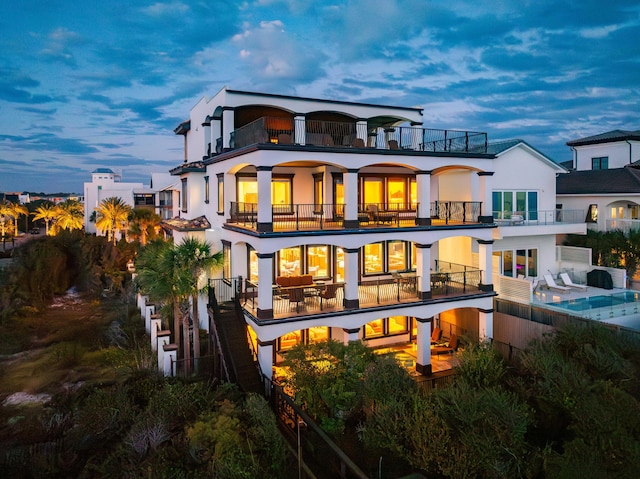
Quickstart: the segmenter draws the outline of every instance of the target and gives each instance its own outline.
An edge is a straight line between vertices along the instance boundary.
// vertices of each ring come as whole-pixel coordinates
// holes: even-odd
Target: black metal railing
[[[480,132],[434,129],[407,126],[387,127],[369,127],[364,123],[270,117],[262,117],[231,132],[230,145],[232,149],[257,144],[273,143],[280,144],[299,144],[326,147],[354,147],[380,149],[434,152],[444,152],[487,153],[487,133]],[[221,148],[217,143],[215,152],[220,152]]]
[[[341,228],[344,220],[344,204],[291,204],[289,205],[272,205],[272,217],[273,225],[275,230],[316,230]]]
[[[430,215],[432,220],[437,220],[444,221],[445,224],[453,223],[477,223],[482,213],[482,202],[470,201],[436,201],[431,203]]]

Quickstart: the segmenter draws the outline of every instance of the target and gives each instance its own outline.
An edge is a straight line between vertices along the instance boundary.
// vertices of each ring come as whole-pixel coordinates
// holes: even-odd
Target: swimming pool
[[[574,312],[579,312],[602,308],[610,308],[628,304],[634,307],[640,306],[636,303],[640,303],[640,292],[636,291],[625,291],[608,295],[601,295],[595,296],[561,301],[552,303],[554,306]]]
[[[576,316],[618,325],[640,330],[640,291],[634,291],[629,290],[606,295],[600,295],[589,297],[572,299],[549,303],[545,303],[545,306]]]

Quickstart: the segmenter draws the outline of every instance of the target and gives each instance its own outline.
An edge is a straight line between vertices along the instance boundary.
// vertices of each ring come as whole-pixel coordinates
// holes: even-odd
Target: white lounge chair
[[[560,278],[563,282],[565,286],[571,287],[577,289],[585,291],[588,289],[588,285],[578,284],[573,282],[567,273],[560,273]]]
[[[552,276],[553,275],[547,274],[544,277],[546,284],[549,289],[554,289],[563,292],[568,292],[572,289],[566,286],[561,286],[555,283],[555,281]]]

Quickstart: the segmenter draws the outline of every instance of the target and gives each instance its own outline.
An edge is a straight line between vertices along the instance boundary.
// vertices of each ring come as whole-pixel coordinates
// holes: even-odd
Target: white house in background
[[[640,228],[640,130],[631,131],[615,130],[606,133],[567,142],[573,153],[573,170],[567,175],[559,175],[557,183],[557,203],[564,208],[576,208],[584,209],[589,228],[605,231],[613,229],[627,230],[631,228]]]
[[[152,173],[150,187],[146,187],[141,183],[127,183],[121,181],[121,176],[108,168],[98,168],[92,172],[92,181],[84,183],[84,220],[85,232],[91,234],[100,233],[96,231],[95,222],[91,220],[93,213],[103,200],[110,197],[119,197],[128,205],[134,208],[150,208],[162,218],[170,218],[178,214],[178,208],[179,194],[175,177],[167,173]]]
[[[523,266],[526,275],[537,276],[554,261],[555,234],[584,231],[583,215],[578,219],[555,211],[555,175],[563,170],[522,141],[490,147],[486,133],[427,128],[422,109],[236,91],[224,88],[213,97],[201,99],[174,132],[184,136],[185,163],[170,171],[181,181],[181,224],[174,228],[175,239],[188,235],[221,242],[225,260],[223,275],[230,286],[241,276],[241,306],[264,375],[271,377],[283,351],[300,342],[308,343],[329,337],[341,341],[362,340],[372,347],[404,343],[415,347],[415,370],[424,375],[432,374],[430,339],[434,325],[451,334],[491,338],[493,333],[494,263],[504,273],[516,276]],[[201,328],[206,326],[206,318],[200,318]]]

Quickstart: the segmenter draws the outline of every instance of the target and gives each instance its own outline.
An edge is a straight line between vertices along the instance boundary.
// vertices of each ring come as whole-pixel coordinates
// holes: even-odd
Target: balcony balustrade
[[[493,211],[494,222],[499,225],[506,226],[550,225],[555,224],[577,224],[585,222],[585,212],[582,210],[570,210],[557,209],[553,210],[517,211],[514,212],[508,211]]]
[[[270,221],[273,225],[273,231],[287,232],[294,231],[308,231],[336,229],[344,229],[344,204],[292,204],[290,205],[272,205]],[[395,203],[386,205],[378,203],[367,203],[358,205],[358,221],[359,227],[369,228],[408,227],[415,227],[420,211],[419,203]],[[482,213],[482,202],[447,201],[431,202],[430,211],[431,226],[438,226],[479,223],[479,217]],[[253,230],[257,230],[257,219],[258,203],[232,202],[228,224],[236,225]]]
[[[333,289],[335,294],[322,294],[335,283],[315,282],[307,286],[283,287],[273,286],[272,295],[273,318],[278,319],[332,312],[345,311],[344,300],[345,283],[338,283]],[[360,280],[358,286],[359,310],[393,304],[416,303],[431,301],[420,299],[418,288],[420,278],[412,273],[399,273],[386,277]],[[467,266],[457,265],[461,268],[452,267],[445,270],[431,272],[430,277],[432,298],[457,297],[481,292],[482,271]],[[243,308],[257,316],[258,296],[258,285],[245,279],[240,295]]]
[[[256,144],[293,144],[340,148],[363,148],[393,150],[404,150],[430,152],[473,153],[487,153],[487,134],[481,132],[434,129],[407,126],[391,127],[377,127],[371,128],[364,124],[345,122],[272,117],[262,117],[233,131],[230,140],[230,148],[234,149]],[[216,144],[216,153],[222,152],[222,138],[218,138]]]

